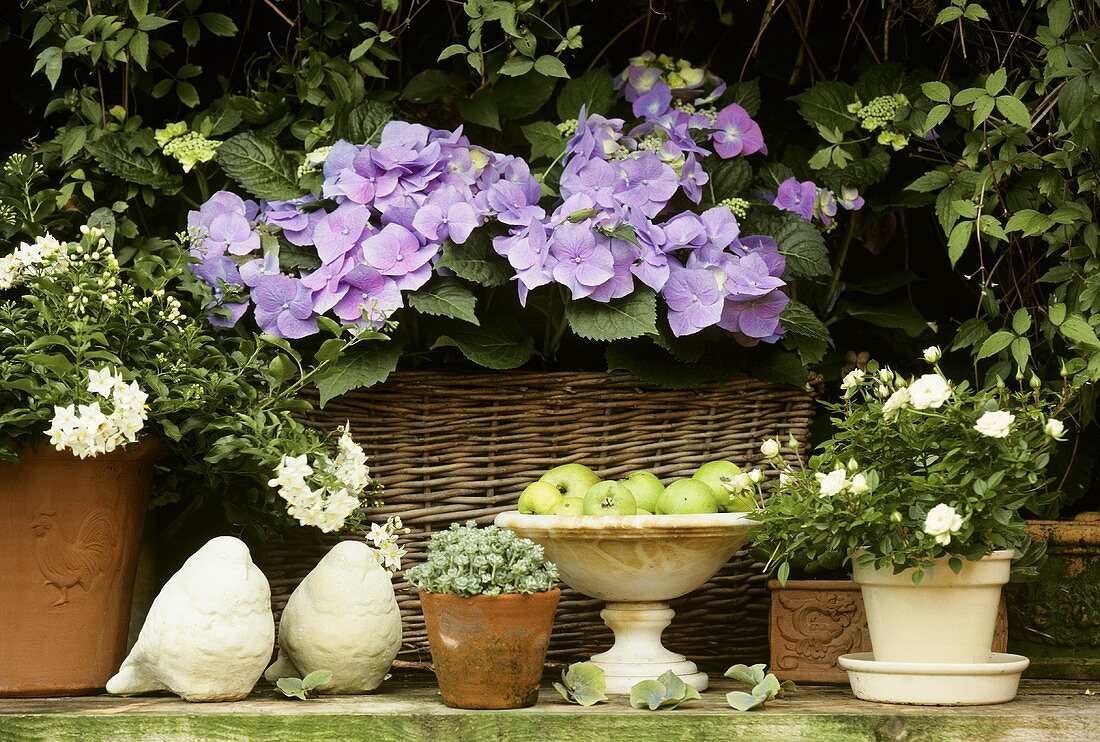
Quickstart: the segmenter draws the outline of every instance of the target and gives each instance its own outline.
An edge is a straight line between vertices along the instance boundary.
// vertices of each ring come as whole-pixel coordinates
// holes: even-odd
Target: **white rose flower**
[[[952,534],[958,533],[963,523],[963,517],[951,506],[942,503],[937,505],[928,512],[923,528],[924,532],[934,537],[937,543],[945,546],[950,543]]]
[[[820,487],[820,495],[823,497],[832,497],[842,492],[849,487],[851,483],[847,480],[847,471],[843,468],[838,468],[826,475],[819,474],[817,475]]]
[[[887,400],[883,406],[882,413],[885,420],[891,420],[896,419],[901,410],[910,400],[909,389],[902,388],[895,391]]]
[[[760,450],[763,455],[768,458],[773,458],[779,455],[780,451],[780,442],[776,439],[767,439],[762,444]]]
[[[984,436],[995,438],[1006,438],[1010,433],[1010,427],[1015,418],[1014,414],[1004,411],[987,411],[979,418],[973,428]]]
[[[930,346],[923,351],[923,357],[926,362],[931,363],[935,363],[939,361],[942,356],[942,352],[939,346]]]
[[[865,375],[865,373],[862,369],[856,368],[846,374],[843,378],[841,385],[841,389],[845,390],[849,390],[857,386]]]
[[[860,473],[853,476],[850,483],[850,491],[855,494],[862,494],[868,491],[869,487],[863,474]]]
[[[728,485],[723,485],[730,493],[743,491],[752,489],[752,481],[748,473],[741,473],[734,476]]]
[[[1049,418],[1044,425],[1044,432],[1052,438],[1059,441],[1064,440],[1065,426],[1063,422],[1053,418]]]
[[[758,469],[753,469],[746,474],[752,483],[757,484],[763,479],[763,472]]]
[[[924,374],[911,384],[908,389],[910,403],[915,409],[922,410],[939,408],[949,399],[951,392],[950,385],[944,377],[938,374]]]

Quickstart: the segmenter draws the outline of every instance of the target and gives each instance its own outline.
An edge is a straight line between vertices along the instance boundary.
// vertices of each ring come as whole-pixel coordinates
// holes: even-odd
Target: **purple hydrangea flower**
[[[736,260],[735,267],[726,274],[725,289],[730,296],[737,299],[758,297],[766,294],[785,285],[782,279],[771,275],[769,266],[761,256],[753,252]]]
[[[672,101],[672,95],[670,87],[662,81],[658,81],[646,92],[635,99],[632,110],[635,116],[641,118],[653,118],[663,115],[669,108]]]
[[[332,212],[323,216],[314,230],[314,240],[318,255],[324,264],[341,259],[353,249],[368,232],[369,211],[365,206],[352,203],[347,203],[338,207]]]
[[[316,203],[316,199],[310,194],[296,199],[261,203],[261,220],[268,224],[280,228],[283,234],[290,243],[299,246],[313,245],[313,233],[317,223],[326,215],[323,209],[306,210],[301,208]]]
[[[637,209],[647,216],[653,217],[662,210],[679,188],[679,180],[674,170],[660,160],[656,153],[645,151],[636,156],[618,163],[623,186],[617,198],[624,204]]]
[[[845,210],[854,211],[862,209],[864,205],[864,199],[855,187],[851,186],[843,186],[837,201]]]
[[[615,277],[615,259],[607,246],[598,244],[595,235],[590,227],[582,223],[565,223],[555,229],[550,252],[557,262],[553,270],[553,277],[555,281],[569,288],[574,298],[578,299],[589,296],[596,287]]]
[[[812,219],[813,215],[814,204],[817,197],[817,185],[810,181],[800,182],[795,177],[790,177],[780,184],[775,198],[772,203],[779,209],[795,213],[808,221]]]
[[[206,308],[214,310],[208,316],[208,321],[213,325],[226,328],[235,326],[247,310],[248,302],[224,303],[223,299],[226,287],[245,285],[238,270],[236,262],[229,258],[222,256],[220,257],[209,257],[202,262],[192,266],[193,273],[212,288],[214,299]]]
[[[218,257],[226,254],[245,255],[260,247],[260,237],[252,228],[259,211],[258,203],[247,201],[228,191],[218,191],[197,210],[188,212],[188,233],[191,239],[191,254],[197,257]]]
[[[426,239],[432,241],[441,241],[448,238],[457,244],[464,244],[474,229],[480,225],[477,211],[465,200],[455,188],[445,187],[429,197],[428,202],[414,213],[412,227]]]
[[[612,266],[613,276],[602,284],[593,288],[588,298],[600,302],[606,302],[629,295],[634,290],[633,268],[640,251],[636,246],[624,240],[609,239],[609,247],[613,261]]]
[[[269,275],[263,277],[252,290],[251,295],[256,305],[255,314],[256,320],[263,332],[285,338],[294,339],[314,334],[318,329],[310,290],[300,281],[281,275]]]
[[[673,334],[678,337],[693,334],[718,323],[722,316],[723,299],[713,275],[710,271],[699,269],[691,269],[676,267],[671,273],[662,291],[662,295],[668,307],[668,321]]]
[[[732,102],[720,111],[713,125],[714,131],[712,138],[716,152],[721,158],[726,159],[741,155],[745,156],[758,152],[768,154],[759,125],[752,119],[744,108]]]
[[[268,275],[274,275],[280,273],[280,266],[278,256],[274,253],[267,253],[262,259],[258,258],[247,262],[240,266],[240,276],[244,284],[250,288],[256,287],[263,276]]]
[[[438,246],[434,244],[422,245],[415,235],[406,228],[398,224],[388,224],[377,234],[371,236],[361,242],[364,261],[382,275],[392,277],[402,289],[402,281],[406,276],[410,276],[410,283],[419,282],[422,286],[423,268],[427,267],[430,274],[429,262],[438,252]]]
[[[789,303],[789,297],[781,291],[776,290],[762,296],[742,301],[727,301],[722,312],[719,326],[732,332],[740,334],[751,340],[765,340],[780,332],[780,315]]]

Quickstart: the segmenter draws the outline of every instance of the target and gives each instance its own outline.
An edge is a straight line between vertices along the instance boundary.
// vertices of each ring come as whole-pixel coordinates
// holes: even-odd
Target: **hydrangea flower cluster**
[[[526,594],[549,591],[554,588],[558,579],[558,570],[554,564],[546,562],[543,547],[506,529],[493,525],[480,530],[472,519],[464,525],[452,524],[449,529],[432,535],[429,542],[427,561],[406,571],[405,576],[411,584],[428,593],[443,593],[469,597],[477,595]]]
[[[154,135],[164,154],[177,160],[182,166],[184,172],[190,172],[197,164],[214,160],[222,141],[210,140],[198,132],[189,131],[186,122],[177,122],[168,125],[162,129],[157,129]]]
[[[863,207],[865,201],[854,186],[842,186],[840,194],[835,194],[829,189],[818,186],[811,181],[799,181],[793,176],[780,183],[772,203],[778,209],[794,213],[808,221],[816,219],[827,228],[832,226],[839,207],[849,211],[857,211]]]
[[[48,233],[35,239],[33,243],[22,242],[12,253],[0,257],[0,290],[7,290],[21,283],[30,277],[48,275],[68,269],[68,247]]]
[[[408,551],[398,544],[398,534],[410,534],[410,529],[403,526],[400,516],[390,516],[382,526],[376,523],[371,525],[367,538],[375,547],[378,560],[388,574],[392,575],[401,569],[401,559]]]
[[[544,216],[537,204],[541,189],[523,159],[502,155],[471,144],[460,130],[446,131],[394,120],[385,126],[377,147],[338,141],[324,156],[322,198],[336,207],[327,211],[311,194],[293,200],[256,203],[222,190],[189,215],[188,226],[195,274],[212,287],[220,313],[211,320],[220,325],[233,326],[253,303],[257,322],[266,333],[297,339],[317,332],[317,316],[330,313],[346,324],[381,326],[403,303],[402,293],[417,290],[429,280],[446,241],[464,245],[473,231],[492,218],[513,226]],[[321,266],[298,277],[282,274],[275,254],[258,255],[261,231],[278,228],[291,244],[315,250]]]
[[[736,103],[717,111],[710,105],[725,90],[722,83],[703,96],[704,73],[683,63],[643,54],[619,78],[620,88],[640,119],[630,130],[624,120],[580,113],[576,129],[566,146],[560,183],[561,202],[547,218],[533,211],[517,216],[509,235],[494,238],[494,250],[507,259],[516,272],[520,298],[524,303],[530,290],[553,282],[566,288],[572,298],[607,302],[630,295],[642,284],[661,294],[666,303],[668,321],[674,335],[686,336],[715,325],[727,329],[744,345],[775,341],[782,333],[778,318],[790,300],[782,290],[785,261],[770,236],[742,236],[732,205],[719,205],[698,214],[690,210],[668,215],[670,201],[681,192],[691,201],[699,204],[709,176],[701,163],[713,154],[722,159],[766,151],[759,127]],[[689,103],[673,97],[685,94],[699,96]],[[697,142],[710,140],[713,152]]]
[[[373,484],[363,449],[350,437],[350,425],[346,425],[337,439],[337,453],[334,459],[323,453],[317,455],[311,465],[307,454],[296,456],[284,455],[276,468],[275,477],[267,484],[278,489],[279,494],[288,504],[288,513],[303,525],[316,527],[326,533],[339,530],[360,505],[362,493]]]
[[[895,151],[903,149],[909,141],[909,135],[896,129],[893,125],[898,109],[910,105],[907,97],[901,93],[876,97],[865,104],[858,100],[847,106],[849,112],[855,114],[862,128],[869,132],[879,131],[877,141],[880,145],[891,146]]]
[[[50,437],[50,443],[59,451],[67,449],[82,459],[113,451],[120,446],[136,442],[147,418],[145,405],[148,395],[140,389],[136,381],[127,384],[121,375],[115,375],[108,366],[98,371],[89,371],[87,393],[103,398],[107,406],[105,411],[99,401],[81,405],[55,406],[51,425],[47,432]]]

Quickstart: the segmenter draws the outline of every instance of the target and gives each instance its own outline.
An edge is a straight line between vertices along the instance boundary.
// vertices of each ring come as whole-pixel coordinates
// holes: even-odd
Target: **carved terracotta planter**
[[[468,709],[500,709],[529,707],[536,703],[555,612],[560,596],[560,589],[540,593],[466,597],[421,592],[420,597],[435,671],[444,703],[449,707]]]
[[[92,693],[102,688],[124,659],[135,572],[154,461],[162,455],[163,444],[152,436],[130,447],[84,461],[44,445],[24,454],[19,464],[0,463],[0,543],[5,548],[0,564],[0,696],[56,696]]]
[[[858,584],[850,580],[789,580],[784,588],[775,579],[768,582],[771,593],[771,607],[769,636],[771,669],[781,678],[802,682],[825,682],[848,683],[848,673],[837,666],[836,659],[843,654],[872,651],[861,590]],[[1004,653],[1007,643],[1007,619],[1003,601],[999,610],[992,650]]]
[[[1047,540],[1048,556],[1037,581],[1009,586],[1009,618],[1012,629],[1011,652],[1024,654],[1032,660],[1027,676],[1079,679],[1100,679],[1100,513],[1086,513],[1071,521],[1030,521],[1029,531],[1035,540]]]

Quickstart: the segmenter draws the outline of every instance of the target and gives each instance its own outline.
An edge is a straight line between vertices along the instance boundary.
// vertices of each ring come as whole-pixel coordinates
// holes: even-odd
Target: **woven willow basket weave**
[[[350,420],[353,434],[369,454],[372,474],[385,484],[384,506],[366,513],[372,522],[396,513],[413,532],[401,542],[408,551],[403,567],[422,562],[429,534],[470,518],[487,525],[497,513],[515,508],[520,491],[550,468],[566,462],[583,462],[605,478],[616,478],[636,469],[649,469],[664,480],[690,475],[700,464],[719,458],[757,466],[763,461],[758,446],[765,437],[805,439],[814,413],[812,392],[744,377],[682,391],[651,387],[626,374],[521,372],[466,375],[431,372],[397,372],[383,384],[343,396],[310,414],[311,423],[330,430]],[[712,667],[767,659],[768,593],[762,567],[742,551],[705,587],[672,603],[678,614],[665,636],[666,645]],[[563,589],[550,651],[551,661],[575,661],[608,647],[611,635],[598,615],[603,603]],[[313,532],[268,545],[261,564],[270,581],[277,617],[293,589],[339,537],[316,538]],[[413,663],[429,661],[426,633],[416,593],[398,575],[395,583],[404,623],[404,642],[399,659]]]

